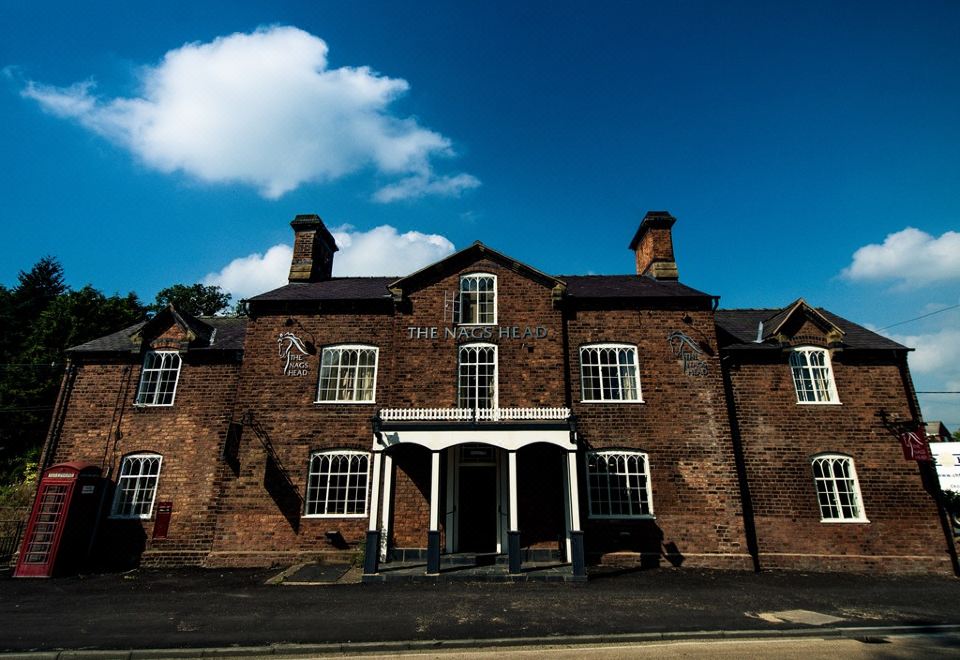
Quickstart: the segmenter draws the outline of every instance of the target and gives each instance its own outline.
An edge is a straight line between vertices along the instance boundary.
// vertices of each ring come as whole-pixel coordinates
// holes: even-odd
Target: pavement
[[[659,642],[800,638],[889,639],[889,635],[959,635],[943,647],[960,657],[960,598],[960,580],[946,577],[897,577],[872,575],[658,569],[597,573],[586,583],[537,583],[462,582],[358,584],[347,572],[326,568],[312,573],[308,570],[148,570],[45,580],[0,578],[0,652],[85,650],[103,658],[107,649],[130,650],[115,657],[155,657],[323,655],[333,653],[395,653],[406,650],[543,647],[552,644],[629,644]],[[284,582],[283,575],[319,578]],[[62,659],[90,654],[48,653]]]

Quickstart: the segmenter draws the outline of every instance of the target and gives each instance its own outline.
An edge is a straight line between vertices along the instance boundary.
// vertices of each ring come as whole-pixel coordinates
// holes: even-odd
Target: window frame
[[[837,453],[822,453],[812,456],[810,462],[814,488],[821,523],[834,524],[866,523],[870,522],[865,513],[865,509],[854,459],[848,455]],[[828,461],[832,464],[836,461],[842,461],[848,465],[848,476],[843,479],[853,484],[849,492],[853,497],[857,515],[853,517],[843,517],[843,507],[840,502],[837,485],[838,479],[830,469],[829,476],[818,477],[816,465],[822,461]],[[824,506],[820,499],[819,482],[829,483],[832,487],[828,494],[832,497],[829,508],[835,508],[842,516],[838,518],[824,516]]]
[[[366,518],[369,514],[371,482],[371,452],[353,449],[346,449],[336,448],[311,451],[309,456],[307,468],[307,478],[305,488],[303,514],[304,518]],[[322,456],[331,457],[349,457],[358,456],[366,459],[365,483],[364,488],[363,511],[359,513],[308,513],[311,502],[310,498],[311,482],[315,474],[319,476],[322,472],[313,473],[313,464],[315,459]],[[317,499],[315,503],[318,507],[322,504],[323,511],[328,511],[330,502],[329,494],[330,488],[330,478],[332,471],[328,469],[327,474],[327,486],[323,500]],[[346,471],[347,487],[349,490],[349,479],[352,474],[360,474],[360,472],[353,473]],[[352,500],[343,500],[345,507]],[[319,485],[316,490],[319,492]]]
[[[486,272],[469,273],[461,274],[458,281],[457,304],[457,325],[464,326],[497,326],[498,316],[498,279],[495,274]],[[463,309],[464,311],[463,299],[464,293],[463,284],[465,280],[478,280],[483,278],[488,278],[492,280],[493,315],[491,321],[487,322],[480,322],[479,305],[479,300],[477,307],[477,322],[469,322],[463,320]],[[479,291],[475,292],[479,295]]]
[[[790,368],[791,381],[793,384],[798,405],[841,405],[838,394],[830,351],[823,347],[812,345],[802,345],[791,348],[788,360],[788,364]],[[818,396],[819,392],[816,387],[817,380],[814,376],[813,369],[825,368],[828,378],[827,393],[831,398],[827,400],[818,400],[810,401],[801,399],[801,391],[798,387],[797,370],[803,370],[814,388],[813,392],[814,396]],[[811,366],[809,356],[812,352],[824,355],[824,367],[818,367]],[[794,365],[794,356],[804,354],[806,365]]]
[[[156,502],[156,497],[159,490],[159,481],[162,470],[163,456],[155,452],[145,451],[131,453],[122,457],[116,483],[113,500],[111,505],[109,518],[121,520],[150,520],[153,516],[153,512]],[[121,485],[124,480],[138,480],[142,478],[153,478],[153,484],[149,507],[146,513],[134,514],[122,514],[118,512],[121,496],[124,491]],[[135,459],[156,459],[157,463],[156,476],[148,475],[144,476],[141,463],[141,470],[135,475],[123,475],[123,467],[126,462]],[[141,489],[138,482],[133,491],[135,495]],[[131,504],[136,501],[134,496],[131,500]]]
[[[183,362],[180,352],[176,350],[150,350],[145,352],[141,367],[140,377],[134,401],[134,405],[138,407],[169,407],[174,405],[176,398]],[[176,375],[173,381],[172,395],[169,403],[156,403],[159,392],[160,375],[154,383],[155,387],[152,398],[152,402],[141,401],[146,374],[152,372],[157,372],[162,375],[163,371],[173,371],[169,367],[165,369],[162,365],[166,355],[174,355],[177,359]],[[146,364],[149,357],[155,355],[160,356],[161,364],[160,368],[147,368]]]
[[[357,405],[376,404],[377,382],[379,363],[379,347],[374,345],[353,343],[351,344],[336,344],[323,347],[320,352],[320,358],[318,368],[318,376],[316,392],[314,399],[314,404]],[[347,350],[357,351],[366,350],[372,350],[374,355],[371,399],[321,399],[324,364],[324,353],[334,350],[340,352]],[[337,365],[338,369],[337,381],[339,384],[339,370],[342,364],[338,361]],[[356,384],[359,380],[355,377],[354,395],[357,393]],[[359,373],[359,365],[354,371]],[[339,386],[336,391],[339,392]]]
[[[652,489],[652,484],[649,454],[643,451],[631,449],[605,449],[587,451],[584,455],[585,488],[587,492],[588,507],[587,511],[589,519],[600,520],[652,520],[656,518],[655,513]],[[623,474],[627,476],[628,490],[632,490],[629,484],[631,476],[643,476],[645,480],[645,485],[644,489],[648,511],[646,513],[610,514],[594,513],[594,501],[590,465],[593,456],[618,456],[624,458],[625,472],[615,474]],[[643,463],[644,472],[630,472],[626,468],[628,458],[639,458]],[[607,493],[611,493],[609,479],[607,479]],[[608,508],[612,508],[612,498],[607,502]],[[641,495],[640,500],[641,510],[643,503],[643,498]],[[633,500],[627,500],[630,504],[632,510]]]
[[[467,408],[463,403],[461,384],[463,376],[461,371],[464,364],[462,357],[464,351],[472,349],[492,349],[493,353],[493,392],[490,398],[490,404],[489,408],[482,408],[475,406],[468,409],[473,410],[496,410],[499,406],[499,348],[497,344],[486,342],[472,342],[458,345],[457,350],[457,408]],[[475,384],[475,388],[479,388],[479,382]],[[481,363],[477,362],[474,364],[478,365]]]
[[[634,344],[606,342],[586,344],[579,347],[581,403],[644,403],[639,365],[639,348]],[[593,350],[608,350],[610,349],[618,350],[625,349],[632,351],[633,355],[633,365],[635,382],[636,398],[603,398],[602,374],[600,377],[601,384],[600,389],[601,399],[587,398],[586,387],[585,368],[587,364],[584,360],[584,353]],[[622,365],[617,362],[618,371],[628,365]],[[598,361],[595,366],[600,370],[601,366]],[[623,392],[622,381],[619,386],[620,391]]]

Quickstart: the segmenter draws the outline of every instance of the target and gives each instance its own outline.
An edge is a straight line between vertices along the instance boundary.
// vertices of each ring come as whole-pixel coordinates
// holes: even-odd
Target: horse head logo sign
[[[302,340],[291,332],[282,332],[278,338],[278,356],[284,360],[283,374],[289,376],[304,376],[308,374],[309,366],[305,358],[308,352]]]
[[[683,364],[683,370],[686,375],[697,376],[704,376],[707,372],[707,362],[701,357],[705,351],[692,339],[681,331],[675,331],[667,335],[668,342],[671,346],[674,356],[681,359]]]

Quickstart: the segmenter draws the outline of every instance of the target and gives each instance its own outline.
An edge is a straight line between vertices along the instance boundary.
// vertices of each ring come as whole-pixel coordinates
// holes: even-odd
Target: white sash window
[[[158,483],[162,457],[157,454],[140,453],[126,456],[122,461],[117,483],[111,515],[116,518],[132,518],[149,519],[151,516]]]
[[[627,401],[642,402],[636,346],[619,344],[600,344],[580,347],[582,399],[585,402]]]
[[[358,517],[366,515],[369,466],[369,454],[365,452],[337,450],[313,453],[310,460],[305,505],[305,515],[321,517]]]
[[[458,407],[473,410],[497,408],[497,346],[492,344],[470,344],[459,347],[458,390]]]
[[[809,347],[794,348],[790,355],[790,364],[797,397],[798,403],[839,403],[828,350]]]
[[[649,476],[647,454],[639,452],[621,451],[596,451],[587,453],[587,476],[590,518],[642,518],[653,517],[652,494]]]
[[[822,522],[868,522],[864,514],[856,471],[852,458],[840,455],[821,455],[813,459],[812,466]]]
[[[141,406],[169,406],[173,404],[182,361],[178,353],[174,351],[149,351],[145,356],[135,403]]]
[[[372,403],[375,399],[378,348],[366,346],[346,345],[324,348],[322,352],[318,390],[317,402],[364,403]]]
[[[496,288],[496,276],[488,274],[471,274],[462,276],[460,279],[458,324],[467,324],[495,325],[497,321]]]

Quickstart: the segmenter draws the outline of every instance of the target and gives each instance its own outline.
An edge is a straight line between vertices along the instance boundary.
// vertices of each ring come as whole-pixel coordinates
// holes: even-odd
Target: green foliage
[[[162,290],[157,294],[155,302],[151,309],[155,312],[160,312],[172,302],[176,309],[194,316],[212,316],[220,313],[228,308],[231,296],[227,293],[223,292],[219,286],[198,284],[189,285],[177,284]]]
[[[954,441],[956,441],[960,442],[960,429],[957,430],[953,432],[953,437]]]

